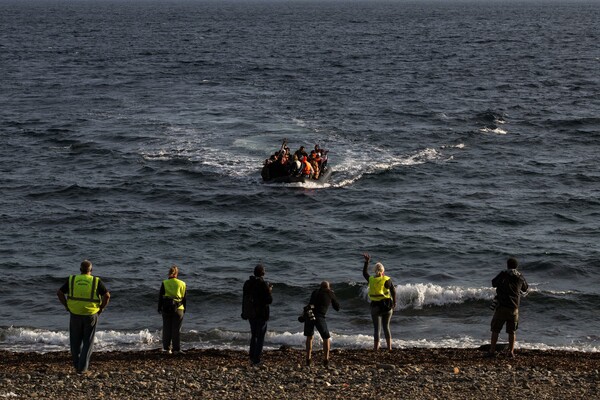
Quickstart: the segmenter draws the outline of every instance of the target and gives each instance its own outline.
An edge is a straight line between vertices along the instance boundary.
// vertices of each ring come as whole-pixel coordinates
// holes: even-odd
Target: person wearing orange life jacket
[[[314,174],[314,170],[310,162],[306,156],[304,156],[302,160],[302,176],[308,178],[312,178],[313,174]]]
[[[368,253],[364,253],[363,277],[368,281],[368,293],[371,304],[371,314],[374,327],[374,350],[379,350],[380,330],[382,326],[385,335],[388,350],[392,351],[392,341],[390,327],[390,322],[393,311],[396,306],[396,293],[395,288],[390,277],[384,275],[385,268],[382,263],[378,262],[375,266],[375,276],[369,276],[368,269],[371,258]]]
[[[100,278],[92,276],[92,263],[85,259],[80,266],[81,275],[71,275],[57,292],[58,299],[70,314],[69,332],[71,353],[73,364],[78,374],[86,374],[88,370],[93,347],[98,320],[98,317],[109,303],[110,295]]]
[[[179,268],[174,264],[169,270],[168,278],[162,282],[159,294],[158,312],[162,314],[163,322],[162,343],[164,352],[171,354],[172,350],[176,354],[184,354],[180,345],[180,334],[186,306],[186,283],[178,279]]]
[[[318,181],[320,174],[320,162],[321,160],[317,153],[313,150],[312,152],[311,150],[310,161],[311,165],[313,168],[313,178]]]

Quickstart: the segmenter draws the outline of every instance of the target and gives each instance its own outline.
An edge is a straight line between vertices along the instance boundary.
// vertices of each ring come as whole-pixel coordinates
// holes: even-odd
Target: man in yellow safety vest
[[[79,374],[87,373],[92,352],[97,324],[99,315],[109,303],[110,295],[100,278],[92,276],[92,263],[85,259],[80,266],[81,274],[70,276],[57,292],[58,299],[70,314],[70,322],[69,327],[71,354],[74,366]]]

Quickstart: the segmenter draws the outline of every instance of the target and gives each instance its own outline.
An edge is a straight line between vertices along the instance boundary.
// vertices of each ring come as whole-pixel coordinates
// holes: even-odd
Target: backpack
[[[163,313],[168,314],[172,314],[176,313],[178,308],[182,305],[182,303],[171,298],[164,298],[162,307]]]
[[[248,280],[244,285],[243,291],[242,308],[241,318],[245,320],[252,319],[256,318],[256,311],[254,301],[254,285],[252,281]]]

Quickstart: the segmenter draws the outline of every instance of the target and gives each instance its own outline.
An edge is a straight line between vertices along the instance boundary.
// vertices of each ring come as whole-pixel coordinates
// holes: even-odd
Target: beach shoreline
[[[298,399],[303,398],[377,398],[386,393],[392,398],[429,399],[443,398],[468,399],[484,396],[489,399],[512,398],[596,398],[599,380],[600,353],[551,350],[518,350],[516,358],[510,359],[503,353],[492,359],[483,358],[485,352],[480,349],[459,349],[447,348],[433,349],[413,348],[384,351],[333,349],[329,367],[323,365],[320,351],[313,352],[313,365],[305,367],[303,350],[284,347],[278,350],[265,351],[262,364],[258,367],[250,366],[245,351],[209,349],[190,349],[183,355],[167,355],[158,350],[125,352],[97,352],[93,354],[88,375],[77,375],[71,366],[69,352],[27,353],[0,351],[0,398],[15,398],[73,399],[91,397],[128,399],[147,398],[192,398],[215,399],[270,398]]]

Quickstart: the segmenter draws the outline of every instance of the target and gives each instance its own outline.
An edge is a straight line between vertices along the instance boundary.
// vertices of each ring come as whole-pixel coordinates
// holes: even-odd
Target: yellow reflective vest
[[[165,293],[164,298],[170,298],[178,302],[181,302],[185,296],[186,290],[186,283],[176,278],[172,278],[162,281],[165,289]],[[176,309],[180,310],[184,310],[183,303]]]
[[[369,281],[368,294],[371,301],[378,301],[391,298],[391,293],[389,289],[385,287],[385,283],[391,278],[387,276],[378,277],[370,276]]]
[[[100,309],[101,298],[98,294],[98,287],[99,279],[100,278],[85,274],[79,275],[71,275],[69,278],[69,290],[67,296],[67,306],[70,312],[77,315],[92,315],[98,313]]]

